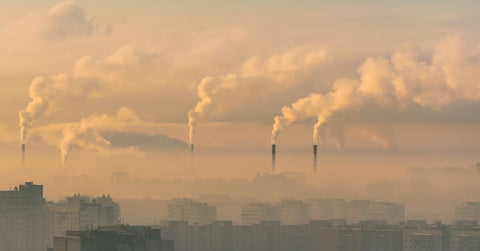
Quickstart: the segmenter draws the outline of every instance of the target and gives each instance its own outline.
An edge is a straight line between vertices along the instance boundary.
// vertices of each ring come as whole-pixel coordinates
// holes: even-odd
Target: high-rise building
[[[462,203],[455,206],[455,219],[458,221],[475,221],[480,224],[480,202],[462,202]]]
[[[247,225],[254,224],[258,223],[262,221],[279,221],[280,219],[278,209],[279,208],[269,203],[249,203],[248,205],[241,208],[241,213],[242,223]]]
[[[0,244],[1,250],[10,251],[26,251],[46,250],[46,246],[43,228],[44,224],[43,207],[45,202],[43,196],[43,185],[36,185],[32,182],[27,182],[9,191],[0,191]]]
[[[168,219],[178,221],[186,221],[190,224],[208,224],[216,221],[216,207],[190,199],[184,198],[178,199],[173,199],[168,208]]]
[[[281,225],[279,221],[265,221],[255,225],[254,229],[256,245],[256,250],[275,251],[280,250],[281,244],[281,239],[280,235],[281,231]]]
[[[340,219],[346,219],[346,203],[344,199],[313,199],[309,201],[311,208],[311,220],[319,220]]]
[[[477,250],[480,250],[480,229],[478,229],[475,225],[475,227],[471,229],[459,230],[451,231],[449,235],[449,241],[450,239],[449,246],[451,251]]]
[[[103,195],[102,197],[92,198],[87,196],[83,196],[79,194],[75,194],[74,196],[68,197],[66,202],[62,203],[70,207],[76,208],[78,212],[78,229],[74,230],[89,230],[97,228],[99,226],[105,226],[116,225],[120,223],[120,209],[118,204],[114,202],[110,196]]]
[[[49,247],[53,246],[53,236],[64,236],[67,231],[79,231],[95,229],[100,226],[110,226],[120,224],[120,209],[118,204],[112,200],[111,196],[103,196],[95,198],[75,194],[74,196],[68,197],[66,201],[54,203],[55,202],[47,202],[44,207],[45,221],[45,240]]]
[[[405,209],[403,205],[395,203],[377,202],[373,202],[375,203],[370,203],[368,210],[368,220],[384,220],[388,224],[398,224],[404,220],[405,216]]]
[[[357,223],[361,221],[364,221],[368,219],[369,211],[368,212],[371,202],[368,200],[352,200],[346,203],[346,217],[347,223]]]
[[[407,229],[403,231],[403,251],[416,251],[420,250],[431,251],[438,251],[445,250],[443,247],[443,240],[442,238],[443,234],[441,230],[433,229]]]
[[[67,231],[75,230],[79,230],[78,208],[72,206],[65,203],[61,203],[47,202],[44,207],[45,223],[45,232],[46,242],[50,248],[53,246],[53,236],[64,236]]]
[[[302,224],[308,222],[310,218],[310,210],[309,205],[301,201],[291,200],[282,200],[278,205],[279,218],[282,224],[287,225],[291,225]]]

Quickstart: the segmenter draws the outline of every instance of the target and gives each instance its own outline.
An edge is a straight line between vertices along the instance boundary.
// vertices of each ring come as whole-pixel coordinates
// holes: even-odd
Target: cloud
[[[56,40],[61,41],[70,38],[89,37],[94,35],[103,30],[110,30],[109,25],[104,27],[96,21],[94,17],[88,16],[87,10],[75,1],[65,1],[54,6],[45,12],[32,12],[6,27],[3,31],[3,35],[8,36],[12,38],[16,38],[17,42],[39,42],[39,40],[46,40],[50,42]]]
[[[76,1],[66,1],[51,8],[42,18],[40,31],[43,36],[54,39],[63,39],[72,36],[91,36],[95,31],[97,29],[94,18],[88,18],[85,9],[78,5]]]

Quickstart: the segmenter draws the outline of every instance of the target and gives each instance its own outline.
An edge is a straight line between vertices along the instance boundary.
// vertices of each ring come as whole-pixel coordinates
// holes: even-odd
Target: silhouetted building
[[[137,226],[130,226],[118,225],[120,226],[105,227],[101,227],[96,230],[80,231],[68,231],[66,236],[58,237],[54,237],[54,251],[174,251],[174,243],[170,240],[162,240],[160,229],[152,229],[151,227]]]
[[[160,227],[164,238],[174,240],[176,251],[214,251],[227,250],[238,251],[293,251],[297,250],[306,251],[342,251],[346,250],[359,251],[401,251],[403,247],[402,234],[402,228],[381,225],[346,226],[344,221],[334,220],[330,221],[313,221],[305,224],[293,225],[283,225],[278,221],[265,221],[251,225],[234,225],[229,221],[219,221],[205,225],[189,225],[185,222],[176,222],[172,221]]]
[[[45,232],[46,242],[50,247],[53,246],[53,236],[61,236],[65,235],[66,231],[78,231],[94,229],[100,226],[110,226],[120,224],[120,208],[118,204],[112,200],[111,196],[103,196],[95,198],[75,194],[74,196],[68,197],[66,201],[56,203],[52,202],[48,202],[44,207],[45,219]]]
[[[43,185],[36,185],[31,182],[27,182],[14,188],[13,190],[0,192],[0,249],[7,251],[27,251],[46,250],[46,246],[43,228],[44,227],[43,206],[45,202],[43,196]]]

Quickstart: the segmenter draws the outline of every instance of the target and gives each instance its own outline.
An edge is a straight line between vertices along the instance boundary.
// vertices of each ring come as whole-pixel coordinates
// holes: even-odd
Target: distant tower
[[[25,144],[23,144],[21,145],[22,151],[22,167],[26,166],[25,165]]]
[[[317,145],[315,145],[317,144],[313,145],[313,167],[315,173],[317,170]]]
[[[276,172],[275,171],[276,163],[276,145],[274,144],[272,144],[272,173]]]
[[[191,151],[193,154],[194,148],[194,144],[191,144],[190,148],[191,146]]]

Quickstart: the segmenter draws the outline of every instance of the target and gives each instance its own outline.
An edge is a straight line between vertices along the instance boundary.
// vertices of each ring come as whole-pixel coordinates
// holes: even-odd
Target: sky
[[[270,172],[270,143],[278,144],[278,171],[311,172],[311,145],[320,144],[324,169],[333,176],[354,179],[355,174],[362,174],[362,184],[399,174],[416,166],[468,166],[476,163],[480,148],[479,117],[480,101],[480,35],[476,32],[480,24],[479,1],[352,1],[269,1],[152,1],[96,1],[4,0],[0,6],[0,167],[5,171],[0,184],[8,187],[27,178],[44,183],[56,183],[50,178],[67,173],[107,178],[112,171],[127,170],[140,177],[251,177],[257,172]],[[26,143],[26,170],[22,169],[20,146]],[[188,150],[189,143],[194,143],[196,151],[193,160]]]

